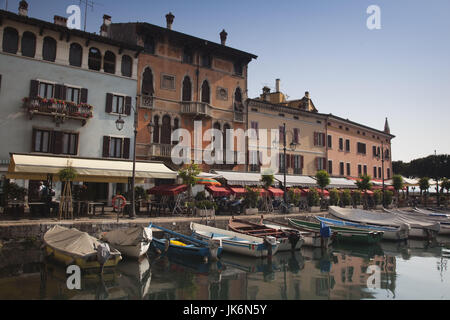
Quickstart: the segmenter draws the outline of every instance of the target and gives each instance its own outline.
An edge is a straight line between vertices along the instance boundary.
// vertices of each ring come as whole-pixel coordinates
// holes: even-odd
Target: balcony
[[[140,103],[140,107],[142,108],[153,109],[153,100],[154,100],[153,96],[145,95],[141,95]]]
[[[32,119],[34,115],[40,115],[52,117],[57,124],[62,123],[67,119],[81,120],[82,126],[84,126],[87,120],[93,117],[93,106],[83,103],[77,104],[73,102],[50,98],[49,99],[38,97],[29,98],[27,97],[23,99],[23,106],[28,112],[30,120]]]
[[[197,117],[211,117],[211,107],[208,103],[202,102],[181,102],[181,114],[187,115],[191,115]]]
[[[149,150],[149,156],[154,157],[159,157],[170,158],[171,156],[172,147],[174,147],[170,144],[160,144],[152,143]]]
[[[234,122],[237,122],[244,123],[244,113],[240,112],[234,112]]]

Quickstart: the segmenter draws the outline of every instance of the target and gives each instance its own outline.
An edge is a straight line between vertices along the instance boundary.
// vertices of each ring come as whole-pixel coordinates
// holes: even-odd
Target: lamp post
[[[287,124],[283,123],[283,151],[284,155],[283,164],[284,164],[283,169],[283,176],[284,180],[283,187],[283,192],[284,190],[283,197],[284,203],[288,202],[287,201],[286,196],[287,198],[286,189],[286,172],[287,168],[286,153],[286,125]],[[290,144],[290,147],[293,148],[297,145],[297,142],[292,141]]]
[[[383,207],[387,207],[385,205],[385,192],[384,175],[384,145],[382,140],[381,154],[382,158],[382,195]]]
[[[130,214],[130,219],[136,219],[135,206],[135,178],[136,156],[136,148],[137,140],[136,142],[137,135],[138,123],[138,119],[137,102],[139,95],[136,98],[136,103],[135,107],[130,106],[134,112],[134,128],[133,157],[132,178],[131,187],[132,191],[132,195],[131,204],[132,208]],[[123,129],[125,122],[122,118],[120,113],[119,118],[115,121],[117,130],[120,131]],[[151,134],[153,126],[151,120],[147,126]]]

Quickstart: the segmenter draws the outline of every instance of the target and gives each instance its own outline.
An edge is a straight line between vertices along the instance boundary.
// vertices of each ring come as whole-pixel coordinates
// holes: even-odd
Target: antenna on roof
[[[81,5],[82,3],[85,7],[84,20],[84,31],[86,31],[87,12],[87,8],[90,7],[92,12],[93,10],[94,5],[100,5],[100,6],[102,5],[91,0],[79,0],[79,4]]]

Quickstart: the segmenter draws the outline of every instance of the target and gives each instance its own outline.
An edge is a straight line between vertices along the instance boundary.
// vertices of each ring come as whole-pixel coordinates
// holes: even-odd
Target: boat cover
[[[122,229],[119,229],[108,232],[103,235],[103,239],[109,243],[113,245],[132,246],[136,245],[142,242],[150,242],[152,239],[152,230],[149,228],[141,226],[136,227]]]
[[[341,219],[362,223],[389,226],[401,226],[406,224],[413,228],[420,228],[433,230],[440,231],[440,224],[435,222],[429,222],[421,220],[395,213],[391,212],[375,212],[367,211],[359,209],[347,208],[343,208],[335,206],[330,206],[329,209],[330,214]]]
[[[72,228],[70,229],[57,225],[47,231],[44,236],[44,242],[51,247],[58,250],[66,253],[70,255],[84,258],[91,255],[97,255],[97,251],[96,248],[101,245],[101,242],[97,239],[89,235],[88,233],[79,231],[78,229]]]

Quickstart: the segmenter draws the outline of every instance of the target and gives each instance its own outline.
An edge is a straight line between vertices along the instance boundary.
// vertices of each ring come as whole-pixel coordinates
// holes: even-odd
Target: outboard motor
[[[221,245],[221,240],[215,240],[212,239],[208,240],[208,245],[210,253],[210,259],[213,261],[217,261],[218,259],[218,249]]]
[[[268,252],[268,256],[272,256],[273,252],[273,246],[277,244],[277,241],[275,237],[271,236],[266,236],[264,239],[264,244],[266,245]]]
[[[109,245],[106,243],[100,243],[102,244],[98,245],[96,249],[97,253],[97,260],[100,264],[101,266],[100,273],[103,273],[103,269],[104,265],[108,260],[111,255],[111,251]]]

